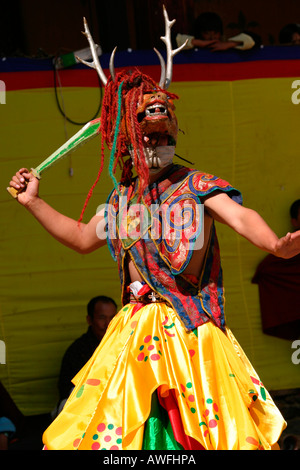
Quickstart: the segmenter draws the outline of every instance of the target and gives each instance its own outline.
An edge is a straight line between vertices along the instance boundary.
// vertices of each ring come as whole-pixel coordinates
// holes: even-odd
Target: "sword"
[[[64,157],[74,151],[80,146],[84,144],[90,140],[94,137],[99,134],[100,130],[100,118],[98,118],[89,122],[84,126],[74,135],[66,142],[54,152],[39,165],[35,168],[31,168],[31,172],[36,178],[40,179],[43,172],[49,168],[60,159]],[[17,198],[18,194],[27,188],[22,188],[18,190],[11,187],[7,187],[7,191],[11,194],[12,197]]]

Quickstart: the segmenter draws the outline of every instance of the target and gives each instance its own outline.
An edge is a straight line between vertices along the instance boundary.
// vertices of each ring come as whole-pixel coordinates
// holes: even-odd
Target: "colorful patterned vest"
[[[125,258],[129,256],[133,261],[142,278],[150,287],[155,292],[172,306],[188,331],[192,330],[211,319],[223,330],[225,326],[223,281],[218,241],[213,223],[201,276],[197,285],[190,281],[183,273],[191,258],[196,245],[202,237],[203,211],[202,198],[215,191],[223,191],[238,203],[242,203],[242,195],[227,182],[212,175],[207,174],[178,165],[173,165],[167,175],[149,186],[143,196],[142,200],[138,203],[136,191],[138,179],[133,187],[119,186],[119,193],[114,189],[106,202],[106,221],[108,233],[107,241],[113,258],[118,261],[119,274],[122,288],[122,302],[124,306],[129,300],[127,286],[131,283]]]

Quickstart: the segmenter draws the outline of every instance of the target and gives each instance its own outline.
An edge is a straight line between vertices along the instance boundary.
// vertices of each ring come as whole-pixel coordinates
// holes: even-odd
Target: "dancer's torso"
[[[204,234],[204,242],[202,248],[198,250],[194,250],[193,254],[189,263],[183,274],[186,274],[194,276],[199,279],[203,265],[207,247],[209,241],[211,229],[213,221],[212,217],[204,210],[204,222],[203,226]],[[136,268],[132,260],[127,256],[128,270],[130,278],[130,282],[138,281],[142,282],[143,280]]]

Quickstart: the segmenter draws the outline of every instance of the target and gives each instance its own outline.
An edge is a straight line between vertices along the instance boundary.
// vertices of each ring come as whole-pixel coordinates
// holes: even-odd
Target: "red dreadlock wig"
[[[132,166],[134,166],[139,178],[139,198],[141,197],[148,183],[149,175],[149,170],[145,159],[144,152],[143,136],[138,118],[137,111],[138,104],[143,100],[143,94],[162,92],[170,99],[178,97],[160,88],[152,78],[142,73],[137,69],[133,71],[122,71],[116,74],[114,80],[110,77],[107,82],[102,104],[100,129],[101,135],[101,163],[97,178],[89,192],[80,217],[79,222],[82,220],[83,214],[89,200],[102,172],[104,161],[104,141],[111,152],[109,170],[111,176],[117,186],[115,175],[117,165],[122,169],[121,184],[128,186],[132,183]],[[123,158],[129,156],[126,162]]]

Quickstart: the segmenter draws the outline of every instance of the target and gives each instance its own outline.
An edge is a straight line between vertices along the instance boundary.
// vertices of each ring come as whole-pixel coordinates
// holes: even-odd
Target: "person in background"
[[[23,414],[9,392],[0,380],[0,450],[40,450],[42,447],[42,431],[50,424],[51,420],[50,413],[30,415]]]
[[[291,224],[292,224],[294,231],[299,230],[300,228],[300,199],[294,201],[291,206],[290,209]]]
[[[231,49],[248,50],[260,45],[261,41],[260,37],[256,34],[251,32],[243,32],[227,39],[223,36],[223,26],[222,19],[215,13],[209,12],[202,13],[196,18],[194,28],[194,35],[190,35],[178,33],[176,36],[176,43],[179,48],[187,39],[188,41],[184,49],[203,48],[207,48],[213,51],[222,51]]]
[[[63,357],[58,381],[59,395],[60,402],[67,399],[73,387],[72,380],[77,373],[86,363],[92,355],[102,339],[110,322],[117,312],[117,304],[112,298],[102,295],[91,299],[87,305],[87,315],[86,319],[88,324],[88,330],[71,344],[66,351]]]
[[[300,24],[292,23],[286,25],[280,30],[279,35],[279,43],[283,45],[300,45]]]
[[[300,255],[287,259],[277,257],[270,253],[259,263],[251,283],[258,284],[259,292],[262,327],[264,333],[273,336],[288,340],[297,340],[300,336],[300,316],[299,312],[300,296]],[[300,199],[293,201],[290,207],[290,218],[294,233],[300,229]]]

